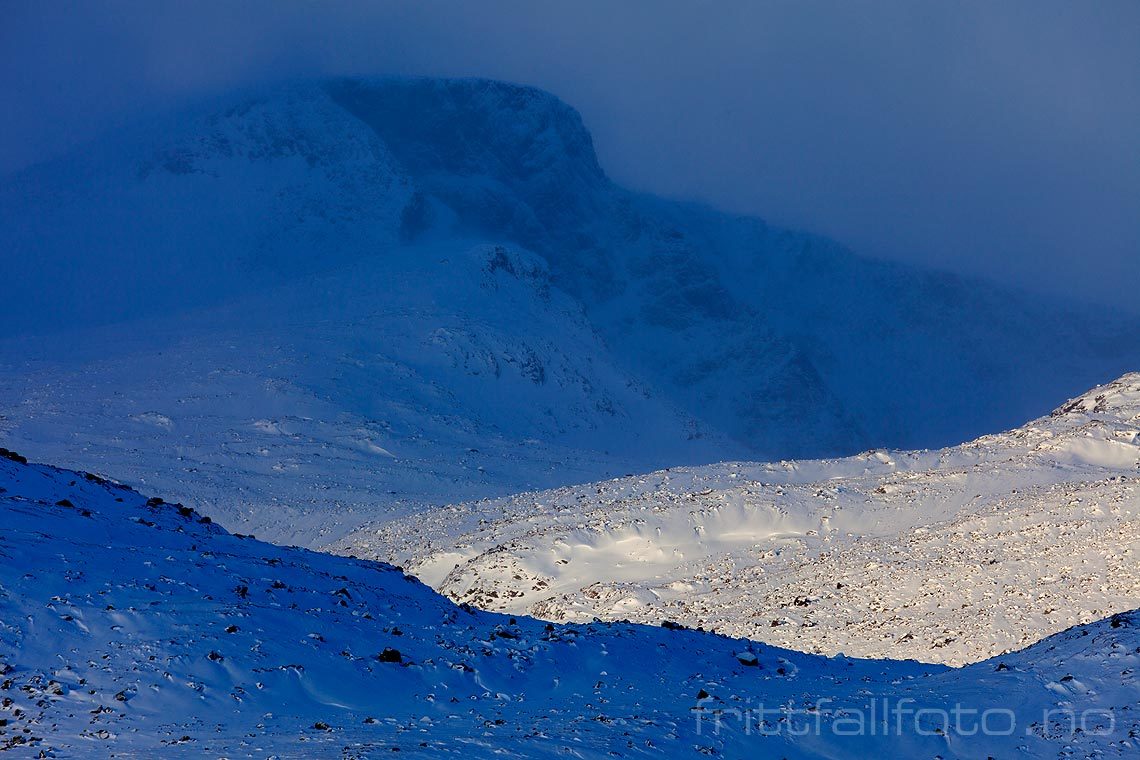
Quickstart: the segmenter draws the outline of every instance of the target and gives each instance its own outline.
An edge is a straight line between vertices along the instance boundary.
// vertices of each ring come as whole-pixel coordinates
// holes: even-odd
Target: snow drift
[[[98,476],[27,463],[4,449],[0,472],[0,748],[52,756],[93,755],[344,756],[416,756],[653,757],[686,755],[817,757],[1078,755],[1127,758],[1136,752],[1140,615],[1125,614],[1059,634],[1026,650],[959,670],[907,662],[820,657],[695,630],[628,624],[555,625],[456,606],[393,566],[284,548],[229,534],[186,507],[146,496]]]

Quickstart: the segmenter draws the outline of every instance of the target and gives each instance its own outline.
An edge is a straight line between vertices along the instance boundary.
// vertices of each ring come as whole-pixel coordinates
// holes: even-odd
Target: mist
[[[1080,4],[1050,2],[974,3],[573,3],[558,7],[533,3],[262,3],[5,3],[0,24],[0,84],[5,94],[0,172],[14,172],[157,109],[168,109],[209,93],[261,82],[342,74],[476,76],[510,80],[549,89],[578,109],[593,134],[602,165],[616,181],[636,189],[693,200],[834,237],[865,255],[927,265],[1140,312],[1140,11],[1136,2]]]

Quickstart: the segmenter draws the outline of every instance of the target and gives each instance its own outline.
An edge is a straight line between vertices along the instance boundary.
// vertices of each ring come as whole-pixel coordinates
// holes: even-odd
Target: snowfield
[[[0,752],[48,757],[482,757],[1063,758],[1140,756],[1140,373],[1140,318],[942,273],[869,260],[821,237],[621,188],[606,176],[578,113],[549,93],[491,80],[346,79],[289,83],[226,95],[122,130],[65,157],[0,180],[0,506]],[[1072,395],[1116,377],[1043,418],[997,435]]]
[[[1063,632],[1025,650],[960,669],[909,662],[824,657],[706,632],[630,623],[551,624],[458,606],[393,566],[276,546],[229,534],[188,508],[150,498],[97,476],[23,462],[5,450],[0,465],[0,747],[21,756],[355,757],[401,756],[650,757],[1133,757],[1140,748],[1140,614],[1126,613]]]
[[[12,284],[0,301],[0,444],[55,465],[114,473],[129,484],[183,501],[235,531],[319,549],[363,523],[448,504],[674,467],[732,460],[835,457],[876,447],[915,448],[949,445],[1038,416],[1062,399],[1138,366],[1140,319],[1095,307],[1011,290],[988,283],[862,258],[833,241],[706,208],[631,192],[607,178],[579,114],[548,92],[487,80],[388,79],[299,82],[224,95],[119,131],[68,156],[0,181],[0,279]]]
[[[906,659],[961,665],[1020,648],[1051,634],[1140,605],[1140,376],[1133,373],[1073,400],[1048,416],[1010,431],[939,451],[873,451],[845,459],[778,463],[736,463],[670,470],[587,485],[473,502],[359,530],[332,546],[335,551],[398,561],[451,598],[496,610],[556,620],[672,621],[811,652]]]
[[[500,246],[451,243],[413,247],[390,259],[366,262],[185,314],[158,314],[132,324],[0,341],[0,444],[75,467],[116,473],[127,482],[173,495],[235,530],[279,542],[320,547],[370,519],[406,514],[430,505],[510,493],[650,469],[654,461],[722,458],[732,449],[725,440],[616,366],[577,303],[553,287],[540,258]]]

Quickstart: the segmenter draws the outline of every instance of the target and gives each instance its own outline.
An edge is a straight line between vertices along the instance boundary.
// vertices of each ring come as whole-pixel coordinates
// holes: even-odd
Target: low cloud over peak
[[[557,8],[515,1],[475,6],[444,2],[315,5],[265,2],[193,4],[112,2],[67,7],[32,3],[7,4],[0,30],[0,82],[9,100],[0,170],[17,170],[148,111],[205,93],[265,80],[345,74],[417,74],[501,78],[549,89],[579,110],[591,131],[604,169],[620,182],[651,191],[696,199],[835,236],[864,253],[946,268],[1136,309],[1140,278],[1140,72],[1140,7],[1130,1],[1083,6],[1062,3],[846,5],[815,3],[624,4],[578,3]]]

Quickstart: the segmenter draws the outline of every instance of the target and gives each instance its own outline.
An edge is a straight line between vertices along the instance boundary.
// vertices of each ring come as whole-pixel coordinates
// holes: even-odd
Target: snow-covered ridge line
[[[488,757],[506,752],[525,757],[653,757],[690,755],[816,757],[1051,755],[1061,751],[1122,757],[1135,754],[1140,698],[1140,616],[1133,612],[1059,634],[1023,652],[959,670],[908,662],[831,659],[696,631],[630,624],[557,625],[457,606],[391,566],[286,548],[228,534],[188,509],[150,498],[102,478],[30,463],[5,450],[0,467],[0,748],[60,757],[91,754],[286,757],[390,755]],[[843,720],[861,716],[862,730]],[[984,715],[992,730],[976,731]]]
[[[1140,605],[1140,377],[1135,372],[1094,390],[1019,428],[939,451],[874,451],[843,459],[770,463],[730,463],[700,468],[675,468],[647,475],[458,505],[417,517],[362,529],[331,547],[337,551],[400,561],[455,600],[557,620],[620,619],[653,622],[669,619],[810,651],[964,664],[1022,647],[1052,633]]]
[[[1051,400],[1123,372],[1140,358],[1140,321],[1105,310],[1027,294],[951,275],[867,260],[831,241],[706,208],[633,193],[610,182],[596,160],[588,131],[575,110],[551,94],[502,82],[440,79],[368,79],[294,83],[222,96],[206,104],[124,132],[0,186],[0,272],[23,284],[0,303],[0,316],[12,332],[32,332],[94,321],[128,320],[118,334],[155,332],[154,311],[172,311],[186,320],[163,349],[174,351],[184,334],[209,341],[228,337],[225,321],[193,310],[234,304],[280,287],[304,290],[319,276],[364,277],[374,288],[354,295],[365,314],[398,299],[403,273],[437,263],[430,275],[452,294],[479,293],[465,268],[454,263],[475,244],[497,245],[543,260],[551,281],[605,346],[591,356],[697,422],[691,443],[655,460],[653,467],[716,459],[699,436],[729,437],[739,458],[836,456],[873,446],[906,447],[945,445],[1040,414]],[[335,367],[345,349],[379,331],[423,342],[421,331],[394,321],[343,324],[313,362]],[[478,306],[434,303],[437,319],[499,311],[510,325],[529,325],[529,310],[485,294]],[[298,331],[284,303],[264,341],[237,349],[243,354],[316,336],[311,325]],[[561,312],[512,338],[527,346],[562,337]],[[342,407],[350,405],[334,378],[320,377],[316,389]],[[637,448],[617,447],[599,433],[591,448],[633,458]],[[555,398],[548,403],[556,432],[572,418]],[[27,350],[5,345],[4,353],[17,363]],[[69,453],[62,442],[44,456]],[[475,384],[463,375],[447,387]],[[502,362],[503,346],[486,347]],[[336,302],[312,304],[333,312]],[[627,410],[611,397],[616,415]]]

